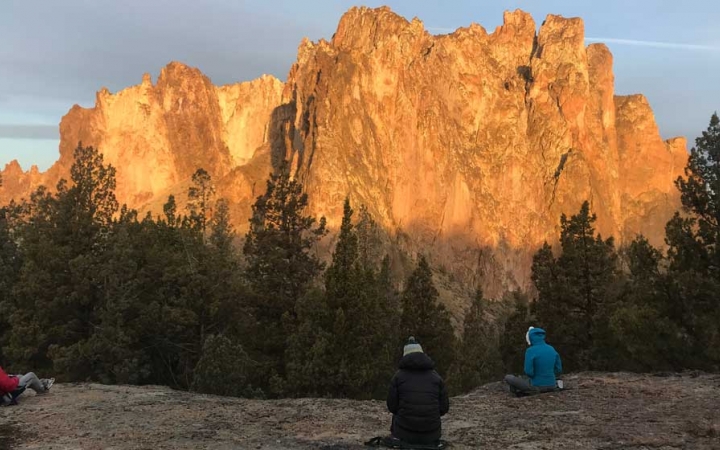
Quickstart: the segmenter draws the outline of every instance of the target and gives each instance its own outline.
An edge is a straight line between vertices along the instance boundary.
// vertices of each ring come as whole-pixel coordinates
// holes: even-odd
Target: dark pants
[[[390,430],[393,437],[409,444],[424,445],[430,445],[437,444],[441,437],[442,432],[441,428],[427,432],[421,432],[405,429],[395,424],[395,416],[393,416]]]
[[[529,380],[525,378],[514,376],[516,375],[506,375],[504,380],[508,385],[512,393],[518,395],[531,395],[544,392],[548,392],[556,390],[554,386],[540,387],[532,386]]]

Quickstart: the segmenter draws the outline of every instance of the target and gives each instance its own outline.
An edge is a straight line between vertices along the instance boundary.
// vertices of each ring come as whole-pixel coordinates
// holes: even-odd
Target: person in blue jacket
[[[556,350],[550,345],[545,342],[546,332],[540,328],[530,327],[526,335],[526,340],[529,346],[525,354],[524,371],[528,379],[511,375],[505,376],[505,381],[509,386],[511,392],[518,396],[527,395],[555,390],[557,382],[556,375],[562,374],[562,365],[560,356]]]

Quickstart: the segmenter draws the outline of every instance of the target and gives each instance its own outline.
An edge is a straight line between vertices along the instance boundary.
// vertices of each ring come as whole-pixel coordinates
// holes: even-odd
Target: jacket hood
[[[546,333],[544,329],[539,328],[531,327],[528,332],[526,336],[527,340],[529,341],[529,345],[537,345],[545,342]]]
[[[406,355],[402,357],[399,363],[399,368],[405,370],[432,370],[436,367],[434,363],[425,353],[415,352]]]

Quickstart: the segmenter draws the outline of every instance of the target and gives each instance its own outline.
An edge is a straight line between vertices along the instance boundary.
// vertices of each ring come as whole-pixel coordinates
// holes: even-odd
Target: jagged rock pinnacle
[[[560,213],[574,214],[586,199],[598,217],[598,231],[622,241],[640,232],[661,245],[665,223],[680,203],[672,180],[681,174],[687,158],[683,140],[662,141],[648,102],[641,96],[615,97],[611,53],[601,43],[585,47],[582,19],[548,15],[537,33],[534,19],[524,11],[505,12],[503,25],[490,34],[477,24],[440,37],[429,34],[420,20],[409,21],[386,8],[352,8],[342,17],[330,42],[302,40],[285,84],[271,77],[217,88],[198,70],[173,61],[161,71],[155,86],[147,75],[140,84],[113,94],[101,89],[95,108],[73,107],[61,122],[60,160],[47,174],[35,174],[51,186],[70,170],[72,151],[79,141],[99,147],[108,161],[118,168],[118,198],[132,206],[158,211],[169,193],[183,193],[192,172],[200,166],[209,171],[233,206],[233,217],[240,232],[245,225],[251,202],[278,157],[289,157],[310,194],[312,213],[326,215],[332,228],[340,222],[343,199],[349,193],[354,204],[364,203],[389,234],[407,236],[406,250],[428,252],[434,265],[446,267],[456,279],[471,287],[481,281],[490,296],[509,288],[528,288],[530,256],[544,240],[556,240]],[[0,188],[0,202],[28,194],[29,182],[19,181]],[[28,177],[5,169],[3,179]]]

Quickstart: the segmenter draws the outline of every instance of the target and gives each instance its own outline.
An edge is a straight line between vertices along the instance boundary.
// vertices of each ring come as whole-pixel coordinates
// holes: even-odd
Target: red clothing
[[[14,377],[8,376],[0,366],[0,395],[2,395],[13,392],[17,389],[19,382],[19,377]]]

